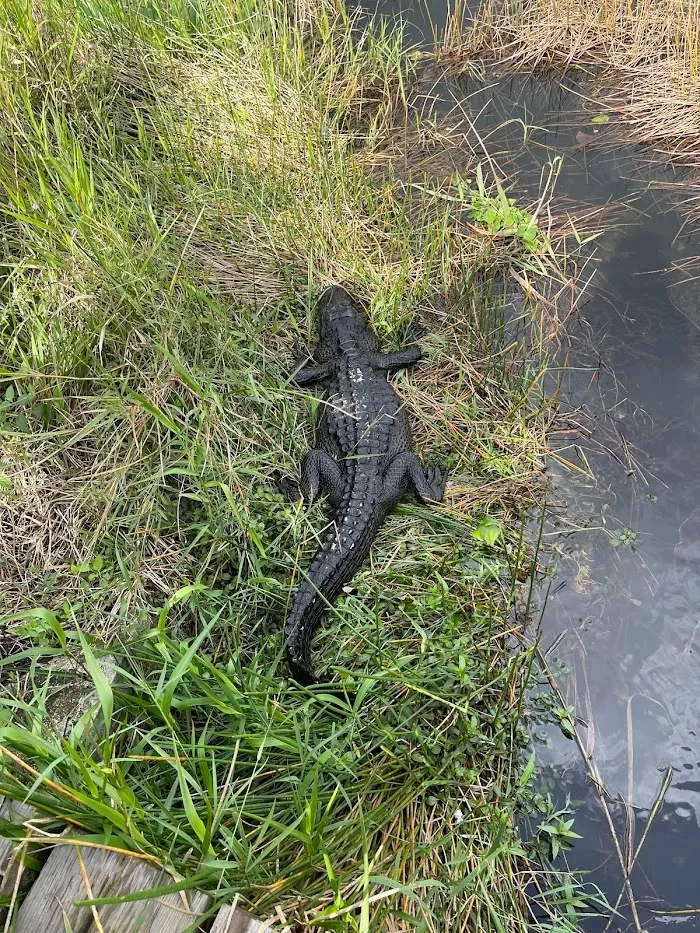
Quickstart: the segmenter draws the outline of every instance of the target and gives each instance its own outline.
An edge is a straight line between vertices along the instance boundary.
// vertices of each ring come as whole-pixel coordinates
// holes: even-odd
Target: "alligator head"
[[[369,353],[377,352],[378,346],[377,338],[369,328],[366,314],[360,306],[356,304],[346,290],[340,286],[331,286],[322,292],[318,308],[320,317],[318,358],[322,360],[332,358],[342,353],[364,352]]]

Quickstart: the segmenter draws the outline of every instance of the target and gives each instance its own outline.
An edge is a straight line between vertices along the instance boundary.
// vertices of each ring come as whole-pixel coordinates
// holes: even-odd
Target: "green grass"
[[[417,113],[412,89],[415,62],[383,26],[351,19],[341,6],[253,0],[149,3],[2,0],[0,4],[0,210],[2,214],[0,338],[0,794],[29,799],[49,818],[42,830],[79,829],[98,842],[149,854],[220,900],[235,895],[263,917],[278,908],[291,920],[329,930],[526,930],[534,921],[525,883],[541,884],[540,926],[559,931],[575,929],[575,889],[548,885],[525,858],[513,820],[518,809],[536,804],[525,763],[524,690],[534,662],[511,615],[517,588],[535,572],[521,532],[526,511],[542,500],[540,463],[552,410],[542,388],[546,304],[506,325],[502,293],[512,271],[523,284],[563,283],[543,205],[513,205],[492,176],[465,153],[459,178],[408,167],[451,141]],[[396,346],[417,314],[428,324],[426,365],[398,378],[422,455],[450,465],[452,481],[445,506],[430,511],[406,501],[383,526],[371,558],[314,642],[315,666],[339,691],[303,690],[286,680],[281,633],[292,590],[325,522],[320,506],[307,512],[282,500],[270,480],[273,469],[293,471],[309,441],[316,401],[287,380],[295,346],[313,335],[313,298],[329,282],[342,282],[365,301],[384,346]],[[75,682],[75,667],[97,683],[99,702],[65,737],[57,732],[57,703]],[[119,671],[113,687],[100,671],[99,658]]]

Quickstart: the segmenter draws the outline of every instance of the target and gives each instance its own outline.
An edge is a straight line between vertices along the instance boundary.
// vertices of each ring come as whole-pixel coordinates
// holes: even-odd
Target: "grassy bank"
[[[538,341],[552,308],[522,306],[532,349],[525,349],[517,321],[503,328],[503,286],[516,280],[533,297],[561,278],[544,202],[518,211],[465,148],[421,119],[411,100],[412,60],[401,51],[400,37],[356,20],[335,4],[244,0],[196,5],[160,0],[136,12],[128,3],[3,0],[0,9],[0,193],[3,302],[0,311],[0,793],[31,800],[47,819],[29,835],[84,831],[95,841],[149,854],[221,900],[236,896],[263,917],[277,908],[288,921],[331,930],[526,930],[536,910],[543,928],[574,929],[571,887],[546,891],[513,826],[517,808],[539,805],[543,814],[533,853],[566,841],[568,829],[531,790],[524,765],[524,691],[533,663],[512,613],[518,587],[533,571],[521,534],[524,513],[541,499],[541,462],[551,410],[542,390]],[[293,587],[324,525],[322,509],[306,512],[282,500],[271,481],[272,470],[293,471],[308,443],[315,401],[287,381],[295,347],[313,334],[313,297],[330,282],[342,282],[364,301],[385,347],[397,346],[416,315],[427,324],[426,364],[397,380],[411,413],[420,453],[450,466],[452,480],[444,507],[429,511],[407,501],[383,527],[371,557],[315,642],[316,666],[348,699],[288,683],[280,634]],[[80,671],[98,685],[100,721],[86,717],[64,736],[56,725]],[[461,174],[448,181],[409,166],[448,146],[460,152]],[[99,657],[119,672],[113,688],[100,672]]]
[[[472,16],[459,4],[447,25],[442,52],[443,61],[459,71],[470,69],[475,58],[484,57],[514,71],[575,71],[585,82],[585,100],[612,121],[594,143],[613,147],[634,144],[650,147],[656,158],[685,170],[674,182],[684,211],[694,223],[700,220],[700,7],[697,0],[646,0],[633,4],[617,3],[612,0],[519,0],[513,3],[488,0]]]

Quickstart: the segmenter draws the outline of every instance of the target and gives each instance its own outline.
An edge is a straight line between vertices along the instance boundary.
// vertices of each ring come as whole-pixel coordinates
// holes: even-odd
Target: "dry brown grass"
[[[504,4],[498,0],[486,0],[472,20],[467,20],[459,3],[448,25],[443,48],[444,53],[457,59],[476,54],[491,54],[519,70],[589,66],[623,70],[656,65],[662,72],[667,63],[682,63],[688,76],[697,77],[700,73],[700,3],[696,0],[643,0],[634,4],[612,0],[541,0]]]
[[[84,511],[74,491],[67,488],[67,482],[51,465],[38,462],[25,462],[8,448],[0,461],[0,582],[5,589],[11,584],[20,582],[28,584],[35,569],[56,571],[68,568],[70,563],[80,564],[84,556],[79,534],[86,523]]]
[[[88,569],[104,524],[105,508],[96,502],[115,494],[109,476],[100,475],[94,464],[86,463],[76,472],[67,470],[47,448],[35,449],[31,460],[7,444],[0,461],[0,609],[5,620],[34,606],[37,593],[42,592],[43,608],[59,612],[67,599],[89,602],[93,628],[106,638],[123,630],[123,616],[116,612],[116,603],[136,614],[158,594],[169,594],[175,572],[182,573],[187,562],[183,547],[170,536],[163,536],[145,524],[139,531],[142,549],[128,585],[122,585],[116,592],[113,585],[103,585],[99,574]]]

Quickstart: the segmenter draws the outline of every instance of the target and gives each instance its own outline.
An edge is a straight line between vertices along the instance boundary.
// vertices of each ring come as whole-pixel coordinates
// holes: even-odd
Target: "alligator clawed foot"
[[[289,500],[293,502],[298,501],[301,497],[300,489],[298,481],[293,478],[278,471],[272,474],[273,482],[279,492]]]
[[[292,348],[292,361],[293,359],[292,372],[310,363],[313,363],[313,353],[303,342],[297,342]]]
[[[409,326],[407,329],[404,341],[405,345],[411,345],[419,342],[427,335],[427,328],[417,317]]]
[[[444,496],[447,479],[447,475],[438,465],[429,465],[425,471],[426,479],[431,491],[431,498],[435,501],[441,501]]]

